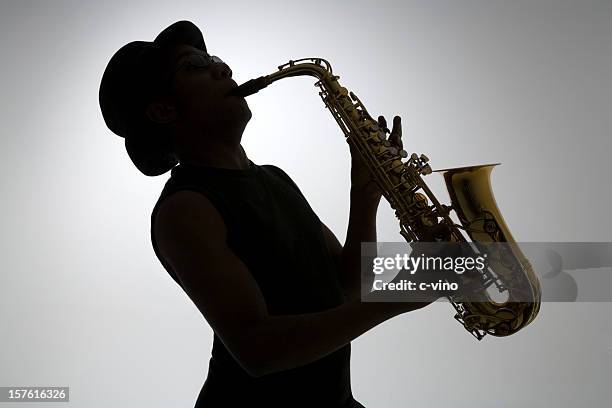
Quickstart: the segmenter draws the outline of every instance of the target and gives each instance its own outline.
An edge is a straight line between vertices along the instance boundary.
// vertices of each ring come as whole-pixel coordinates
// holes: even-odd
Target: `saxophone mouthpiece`
[[[264,76],[258,78],[250,80],[229,91],[227,96],[234,96],[245,97],[251,95],[268,86],[271,82]]]

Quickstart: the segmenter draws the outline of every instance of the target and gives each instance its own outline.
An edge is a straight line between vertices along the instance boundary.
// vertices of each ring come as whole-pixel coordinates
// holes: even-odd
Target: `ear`
[[[149,103],[146,109],[146,114],[148,118],[152,121],[156,123],[163,124],[168,124],[172,122],[176,119],[177,115],[176,109],[174,105],[168,101],[156,101]]]

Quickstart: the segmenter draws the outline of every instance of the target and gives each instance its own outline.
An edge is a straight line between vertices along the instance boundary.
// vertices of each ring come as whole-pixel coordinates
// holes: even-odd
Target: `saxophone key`
[[[396,159],[392,161],[391,170],[396,173],[400,173],[402,172],[404,168],[404,163],[400,160]]]
[[[336,92],[337,95],[342,96],[348,96],[349,92],[347,88],[344,87],[340,87]],[[352,103],[351,104],[352,106]]]
[[[420,174],[424,175],[428,175],[432,173],[432,170],[429,164],[425,165],[420,168],[419,169]]]

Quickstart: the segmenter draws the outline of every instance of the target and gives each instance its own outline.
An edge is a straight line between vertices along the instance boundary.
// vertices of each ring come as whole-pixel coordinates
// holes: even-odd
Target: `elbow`
[[[252,377],[258,378],[282,369],[283,368],[279,368],[281,361],[280,355],[283,354],[280,348],[270,342],[262,342],[253,339],[261,338],[261,336],[243,336],[240,343],[228,348],[235,360],[248,375]]]
[[[235,360],[249,376],[256,378],[298,366],[292,342],[288,341],[286,336],[279,336],[279,333],[258,325],[250,329],[242,328],[242,332],[240,336],[235,336],[236,341],[229,345],[228,348]]]
[[[260,351],[256,350],[253,350],[248,353],[239,353],[235,358],[238,363],[249,376],[257,378],[270,374],[276,371],[271,363],[272,359],[264,357]]]
[[[263,366],[255,365],[245,365],[247,366],[243,366],[248,375],[254,378],[259,378],[264,376],[270,373],[271,371],[266,370]]]

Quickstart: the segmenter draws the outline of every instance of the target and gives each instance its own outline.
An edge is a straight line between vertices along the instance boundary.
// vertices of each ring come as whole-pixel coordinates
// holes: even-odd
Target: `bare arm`
[[[154,226],[154,233],[161,253],[172,267],[189,296],[213,329],[243,368],[253,376],[258,376],[303,365],[317,360],[338,349],[376,325],[398,314],[423,307],[429,303],[361,303],[356,299],[324,312],[285,316],[270,316],[260,289],[248,269],[226,245],[226,226],[215,208],[205,196],[191,191],[181,191],[170,196],[161,204]]]
[[[361,242],[376,242],[376,215],[378,204],[378,199],[369,200],[351,193],[351,201],[348,227],[344,246],[342,246],[334,234],[326,225],[322,223],[322,230],[329,250],[336,262],[340,281],[347,299],[356,301],[360,299],[361,283]]]

